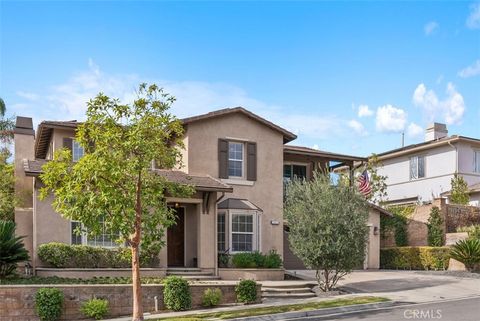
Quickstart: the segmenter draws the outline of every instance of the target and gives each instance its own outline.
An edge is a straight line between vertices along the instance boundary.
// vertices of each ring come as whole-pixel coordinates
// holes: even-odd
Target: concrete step
[[[281,293],[312,293],[311,288],[307,287],[297,288],[276,288],[266,287],[262,287],[262,292]]]
[[[295,299],[312,298],[316,296],[314,292],[311,292],[307,293],[262,293],[262,298],[273,299]]]
[[[194,281],[198,281],[215,280],[219,280],[220,278],[219,276],[209,275],[187,275],[185,276],[180,276],[183,278],[187,280]]]
[[[203,271],[199,268],[196,268],[180,267],[169,267],[168,269],[167,267],[167,272],[200,272]]]
[[[213,275],[213,273],[208,271],[173,271],[167,270],[167,275],[171,275],[186,276],[190,276],[211,275],[209,276]]]

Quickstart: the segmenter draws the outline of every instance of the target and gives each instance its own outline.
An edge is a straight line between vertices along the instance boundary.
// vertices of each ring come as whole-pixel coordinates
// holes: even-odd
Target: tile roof
[[[208,175],[191,175],[181,171],[175,170],[158,170],[153,170],[159,175],[165,177],[168,181],[183,184],[193,185],[197,190],[202,191],[212,191],[233,192],[233,188],[226,184]],[[42,159],[32,160],[28,160],[24,159],[24,170],[27,176],[39,176],[42,172],[42,167],[47,161]]]
[[[251,202],[245,199],[231,198],[227,198],[219,203],[218,205],[218,209],[237,209],[262,211],[263,210]]]

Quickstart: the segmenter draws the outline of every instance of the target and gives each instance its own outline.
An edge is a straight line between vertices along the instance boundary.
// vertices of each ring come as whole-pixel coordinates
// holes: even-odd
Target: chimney
[[[433,123],[426,128],[425,139],[426,142],[429,141],[437,140],[448,136],[448,131],[446,125],[447,124],[437,123]]]
[[[18,206],[22,208],[31,208],[33,205],[32,193],[33,189],[33,178],[26,176],[24,170],[24,160],[27,159],[34,160],[34,144],[35,140],[33,127],[32,118],[18,116],[16,119],[16,125],[14,130],[15,174],[16,179],[15,182],[15,194],[19,201]]]

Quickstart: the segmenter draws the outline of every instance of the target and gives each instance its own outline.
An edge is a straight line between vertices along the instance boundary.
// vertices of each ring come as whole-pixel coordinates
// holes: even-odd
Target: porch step
[[[268,293],[289,293],[287,294],[294,293],[303,293],[310,292],[311,294],[311,289],[307,287],[301,288],[276,288],[262,287],[262,294],[263,292]]]
[[[167,270],[167,272],[200,272],[203,271],[199,268],[180,267],[179,267],[168,267]]]
[[[283,281],[279,282],[264,282],[261,289],[262,293],[262,298],[268,300],[291,299],[299,299],[312,298],[316,296],[312,289],[314,284],[309,282],[287,281]]]
[[[266,294],[262,293],[262,298],[267,299],[303,299],[316,297],[315,293],[311,292],[307,293],[289,293],[291,294],[284,293],[280,293],[270,294],[272,293]]]
[[[167,270],[167,275],[189,276],[209,276],[213,275],[213,273],[208,271],[173,271]]]
[[[179,276],[185,279],[193,281],[210,280],[217,280],[221,278],[218,276],[214,276],[212,272],[208,271],[203,271],[199,268],[185,268],[181,267],[179,268],[168,268],[166,274],[168,275],[172,275]]]

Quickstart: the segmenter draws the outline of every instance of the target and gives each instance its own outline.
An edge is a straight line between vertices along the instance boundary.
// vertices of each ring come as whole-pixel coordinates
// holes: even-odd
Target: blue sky
[[[296,133],[300,137],[294,143],[341,153],[364,155],[399,147],[404,131],[407,144],[423,141],[423,128],[432,121],[447,122],[450,134],[480,137],[480,2],[448,2],[225,2],[92,1],[86,2],[0,1],[0,92],[11,114],[34,117],[36,123],[45,119],[83,119],[86,101],[100,91],[128,101],[132,99],[135,86],[142,81],[158,83],[178,98],[173,111],[180,117],[241,105]]]

